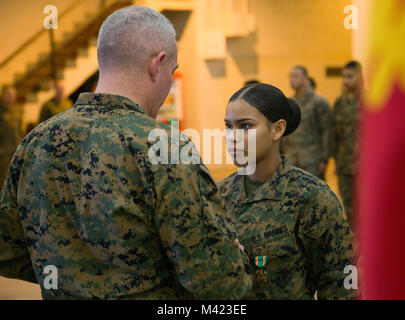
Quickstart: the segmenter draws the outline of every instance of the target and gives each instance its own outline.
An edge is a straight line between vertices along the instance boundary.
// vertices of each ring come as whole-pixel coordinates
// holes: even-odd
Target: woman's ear
[[[286,129],[286,121],[283,119],[281,119],[276,122],[272,124],[272,140],[275,141],[280,140],[283,135]]]

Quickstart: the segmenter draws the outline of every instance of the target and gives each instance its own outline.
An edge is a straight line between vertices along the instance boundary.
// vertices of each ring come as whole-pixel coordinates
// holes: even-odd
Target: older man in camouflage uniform
[[[299,128],[292,134],[284,138],[282,142],[282,151],[288,158],[292,164],[305,170],[323,179],[330,152],[332,117],[328,102],[323,98],[308,89],[308,73],[305,67],[299,66],[295,66],[291,72],[290,79],[292,88],[296,91],[293,98],[300,106],[302,119]]]
[[[342,95],[335,101],[333,113],[334,123],[333,155],[336,162],[336,171],[338,178],[339,189],[342,199],[346,215],[349,224],[353,229],[353,215],[354,181],[356,170],[356,152],[358,143],[357,136],[357,127],[360,103],[360,98],[363,86],[361,66],[357,61],[350,61],[344,68],[342,73],[344,90]]]
[[[253,278],[247,273],[248,260],[234,240],[236,236],[231,216],[226,215],[216,186],[204,165],[196,164],[153,164],[149,159],[150,143],[147,138],[151,130],[158,129],[170,135],[170,128],[154,120],[170,89],[172,74],[177,66],[177,52],[174,29],[167,19],[152,9],[138,5],[116,11],[106,20],[101,28],[98,40],[98,55],[100,70],[100,80],[96,92],[82,94],[73,108],[52,118],[35,129],[26,137],[16,151],[1,197],[0,218],[0,275],[40,283],[44,298],[94,298],[111,299],[122,298],[153,299],[206,298],[215,299],[242,298],[251,287]],[[45,268],[50,265],[57,267],[57,289],[44,287]]]

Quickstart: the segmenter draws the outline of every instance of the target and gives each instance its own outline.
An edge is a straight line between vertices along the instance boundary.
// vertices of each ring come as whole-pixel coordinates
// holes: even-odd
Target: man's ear
[[[281,119],[276,122],[272,124],[272,137],[273,141],[276,141],[280,139],[283,135],[286,129],[286,121],[283,119]]]
[[[166,52],[162,51],[164,52],[160,52],[155,56],[151,59],[149,66],[149,74],[151,78],[152,82],[156,82],[156,80],[160,71],[161,66],[162,62],[166,59],[167,55]]]

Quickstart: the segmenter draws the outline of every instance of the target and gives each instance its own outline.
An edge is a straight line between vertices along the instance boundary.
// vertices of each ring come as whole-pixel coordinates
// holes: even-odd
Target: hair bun
[[[298,127],[301,121],[301,113],[300,108],[296,101],[291,98],[288,98],[290,113],[290,115],[287,121],[287,126],[283,136],[286,136],[294,132]]]

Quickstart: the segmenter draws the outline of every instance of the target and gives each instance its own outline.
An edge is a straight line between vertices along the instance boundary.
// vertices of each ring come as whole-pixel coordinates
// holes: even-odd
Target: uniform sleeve
[[[30,258],[26,243],[25,237],[20,220],[20,216],[16,201],[16,193],[19,174],[19,161],[18,157],[14,157],[8,173],[8,176],[1,191],[0,198],[0,276],[10,278],[14,278],[31,282],[37,283],[37,281]]]
[[[345,267],[349,265],[353,265],[352,236],[347,222],[344,220],[340,203],[336,196],[329,191],[325,190],[326,191],[314,197],[305,208],[298,225],[298,237],[303,245],[308,263],[309,270],[308,274],[311,283],[315,284],[317,292],[318,299],[351,299],[355,297],[357,291],[344,288],[344,278],[349,275],[344,273]]]
[[[174,266],[181,284],[198,299],[240,299],[252,288],[252,278],[250,274],[248,257],[244,254],[234,242],[236,235],[232,216],[225,212],[219,191],[205,167],[201,165],[179,165],[159,165],[161,174],[156,175],[159,182],[156,192],[158,202],[155,223],[167,254]]]
[[[333,121],[332,117],[332,113],[329,107],[328,102],[324,99],[319,99],[315,106],[316,110],[317,118],[322,141],[322,160],[326,162],[329,158],[331,154],[331,148],[330,148],[332,136],[332,131],[331,129]]]

